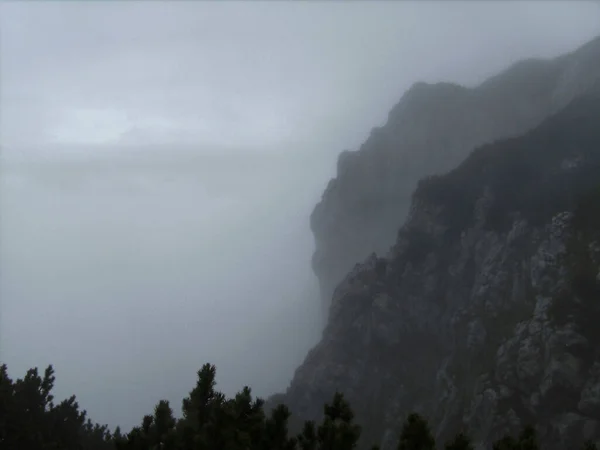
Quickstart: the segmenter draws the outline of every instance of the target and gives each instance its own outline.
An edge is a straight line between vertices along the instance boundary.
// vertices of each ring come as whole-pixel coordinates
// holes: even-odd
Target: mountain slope
[[[528,423],[536,423],[545,448],[554,449],[589,437],[600,439],[600,260],[600,89],[577,99],[525,135],[478,147],[459,167],[445,175],[422,180],[413,196],[410,214],[387,258],[372,256],[355,266],[335,290],[330,310],[329,321],[320,343],[311,351],[297,371],[283,400],[304,419],[320,417],[321,405],[338,389],[348,397],[365,429],[364,443],[382,442],[382,448],[394,448],[401,422],[411,410],[421,412],[431,421],[440,440],[467,426],[477,441],[487,443]]]
[[[335,287],[352,267],[371,253],[384,254],[393,243],[410,205],[410,197],[419,179],[425,176],[442,173],[458,165],[473,148],[498,139],[519,135],[530,129],[583,93],[600,77],[600,36],[572,53],[552,60],[523,60],[472,90],[449,83],[428,84],[418,83],[409,89],[390,113],[386,125],[375,129],[358,151],[344,152],[339,156],[336,178],[331,181],[311,216],[311,228],[315,236],[316,250],[313,256],[313,268],[319,279],[325,311],[328,307]]]

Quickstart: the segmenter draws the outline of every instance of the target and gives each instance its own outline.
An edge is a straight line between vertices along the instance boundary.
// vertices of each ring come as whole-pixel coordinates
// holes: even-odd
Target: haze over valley
[[[92,162],[67,158],[35,163],[4,164],[1,189],[2,231],[2,359],[16,370],[52,363],[60,375],[56,391],[66,397],[74,390],[93,416],[112,425],[132,426],[156,401],[145,393],[155,392],[176,402],[186,393],[200,364],[209,360],[221,368],[220,388],[232,394],[249,378],[256,393],[264,396],[286,387],[298,363],[317,339],[321,324],[318,293],[309,262],[314,244],[305,219],[324,186],[322,182],[331,173],[331,159],[253,154],[250,164],[243,155],[196,154],[191,163],[182,156],[184,163],[172,165],[146,157],[138,161],[112,155]],[[116,398],[128,399],[121,407],[114,409]],[[315,180],[310,184],[305,173]]]

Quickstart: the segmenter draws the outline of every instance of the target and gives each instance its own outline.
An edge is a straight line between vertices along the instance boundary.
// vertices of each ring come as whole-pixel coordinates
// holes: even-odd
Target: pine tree
[[[11,422],[10,417],[14,415],[13,394],[13,381],[8,375],[7,367],[5,363],[0,366],[0,443],[2,447],[9,448],[11,436],[11,428],[13,425]]]
[[[474,450],[474,446],[472,445],[471,440],[466,434],[460,432],[451,440],[445,444],[445,450]]]
[[[303,430],[298,437],[298,443],[301,450],[317,450],[318,443],[318,439],[316,429],[316,425],[314,421],[306,421],[304,424]]]
[[[288,421],[291,414],[286,405],[278,405],[271,413],[271,417],[265,421],[263,448],[265,450],[274,449],[289,450],[293,450],[296,448],[297,438],[288,438]]]
[[[515,450],[519,449],[519,443],[516,439],[511,436],[507,435],[497,441],[493,445],[493,450]]]
[[[324,405],[324,410],[325,416],[322,423],[317,430],[317,435],[319,444],[318,450],[350,450],[355,448],[361,433],[360,427],[353,423],[354,415],[349,405],[346,401],[341,393],[335,392],[332,403]]]
[[[155,407],[154,411],[153,424],[151,432],[152,437],[151,440],[153,445],[165,446],[166,441],[168,440],[169,434],[175,427],[176,421],[173,416],[173,412],[168,401],[162,399]],[[172,446],[174,443],[170,443]]]
[[[537,434],[535,428],[532,426],[526,426],[523,430],[519,436],[519,450],[539,450],[539,445],[537,439]]]
[[[197,373],[197,383],[194,389],[190,393],[188,397],[183,400],[182,409],[184,419],[196,430],[200,430],[204,424],[206,424],[211,413],[211,409],[222,400],[221,396],[215,391],[216,381],[216,366],[209,364],[205,364]]]
[[[407,418],[404,424],[401,432],[398,450],[435,450],[435,441],[427,422],[423,417],[416,413],[412,413]]]

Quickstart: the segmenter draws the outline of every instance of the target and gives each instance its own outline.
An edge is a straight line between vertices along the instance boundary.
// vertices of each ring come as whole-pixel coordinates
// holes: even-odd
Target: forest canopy
[[[107,426],[94,423],[88,418],[85,410],[81,410],[74,395],[57,403],[52,395],[55,379],[53,366],[48,366],[41,375],[36,367],[27,371],[22,379],[12,380],[8,374],[5,363],[0,368],[0,449],[55,450],[302,450],[351,450],[356,448],[362,428],[354,422],[354,413],[342,393],[335,393],[330,403],[324,404],[322,422],[306,421],[298,434],[291,434],[289,424],[291,413],[283,403],[267,411],[263,399],[253,397],[249,387],[245,387],[231,399],[216,390],[216,367],[207,363],[198,371],[196,384],[181,404],[181,416],[177,419],[168,400],[159,400],[152,413],[144,416],[139,425],[124,434],[119,427],[112,431]],[[432,450],[438,448],[427,420],[419,414],[413,413],[406,417],[399,436],[398,450]],[[505,436],[493,445],[493,450],[534,450],[539,448],[535,428],[528,426],[517,436]],[[471,450],[475,448],[467,433],[459,432],[454,438],[442,445],[445,450]],[[597,449],[593,442],[586,442],[584,449],[589,450]]]

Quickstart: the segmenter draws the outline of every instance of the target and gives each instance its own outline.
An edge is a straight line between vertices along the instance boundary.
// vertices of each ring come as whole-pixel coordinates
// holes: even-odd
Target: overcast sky
[[[600,5],[596,2],[316,2],[213,2],[3,2],[0,6],[1,139],[4,149],[53,143],[108,143],[187,142],[252,147],[290,147],[317,148],[326,142],[336,146],[356,146],[373,125],[378,125],[406,88],[415,81],[449,80],[468,84],[478,82],[517,59],[534,56],[550,56],[572,49],[600,32]]]
[[[551,57],[572,50],[600,33],[599,2],[558,2],[290,2],[282,1],[90,2],[0,2],[0,141],[2,156],[43,151],[54,164],[0,167],[0,361],[7,361],[12,375],[20,376],[31,366],[57,365],[57,399],[75,393],[95,421],[131,427],[161,398],[171,399],[175,410],[193,385],[196,370],[206,361],[217,363],[219,386],[230,395],[248,382],[262,396],[284,389],[304,355],[319,337],[321,309],[310,263],[313,246],[308,217],[335,168],[335,155],[345,148],[357,148],[373,127],[383,124],[390,109],[414,81],[453,81],[473,86],[522,58]],[[89,156],[133,145],[146,151],[151,144],[162,151],[183,147],[198,152],[198,160],[167,156],[168,164],[146,157],[100,163]],[[237,157],[208,157],[205,152],[235,148]]]

